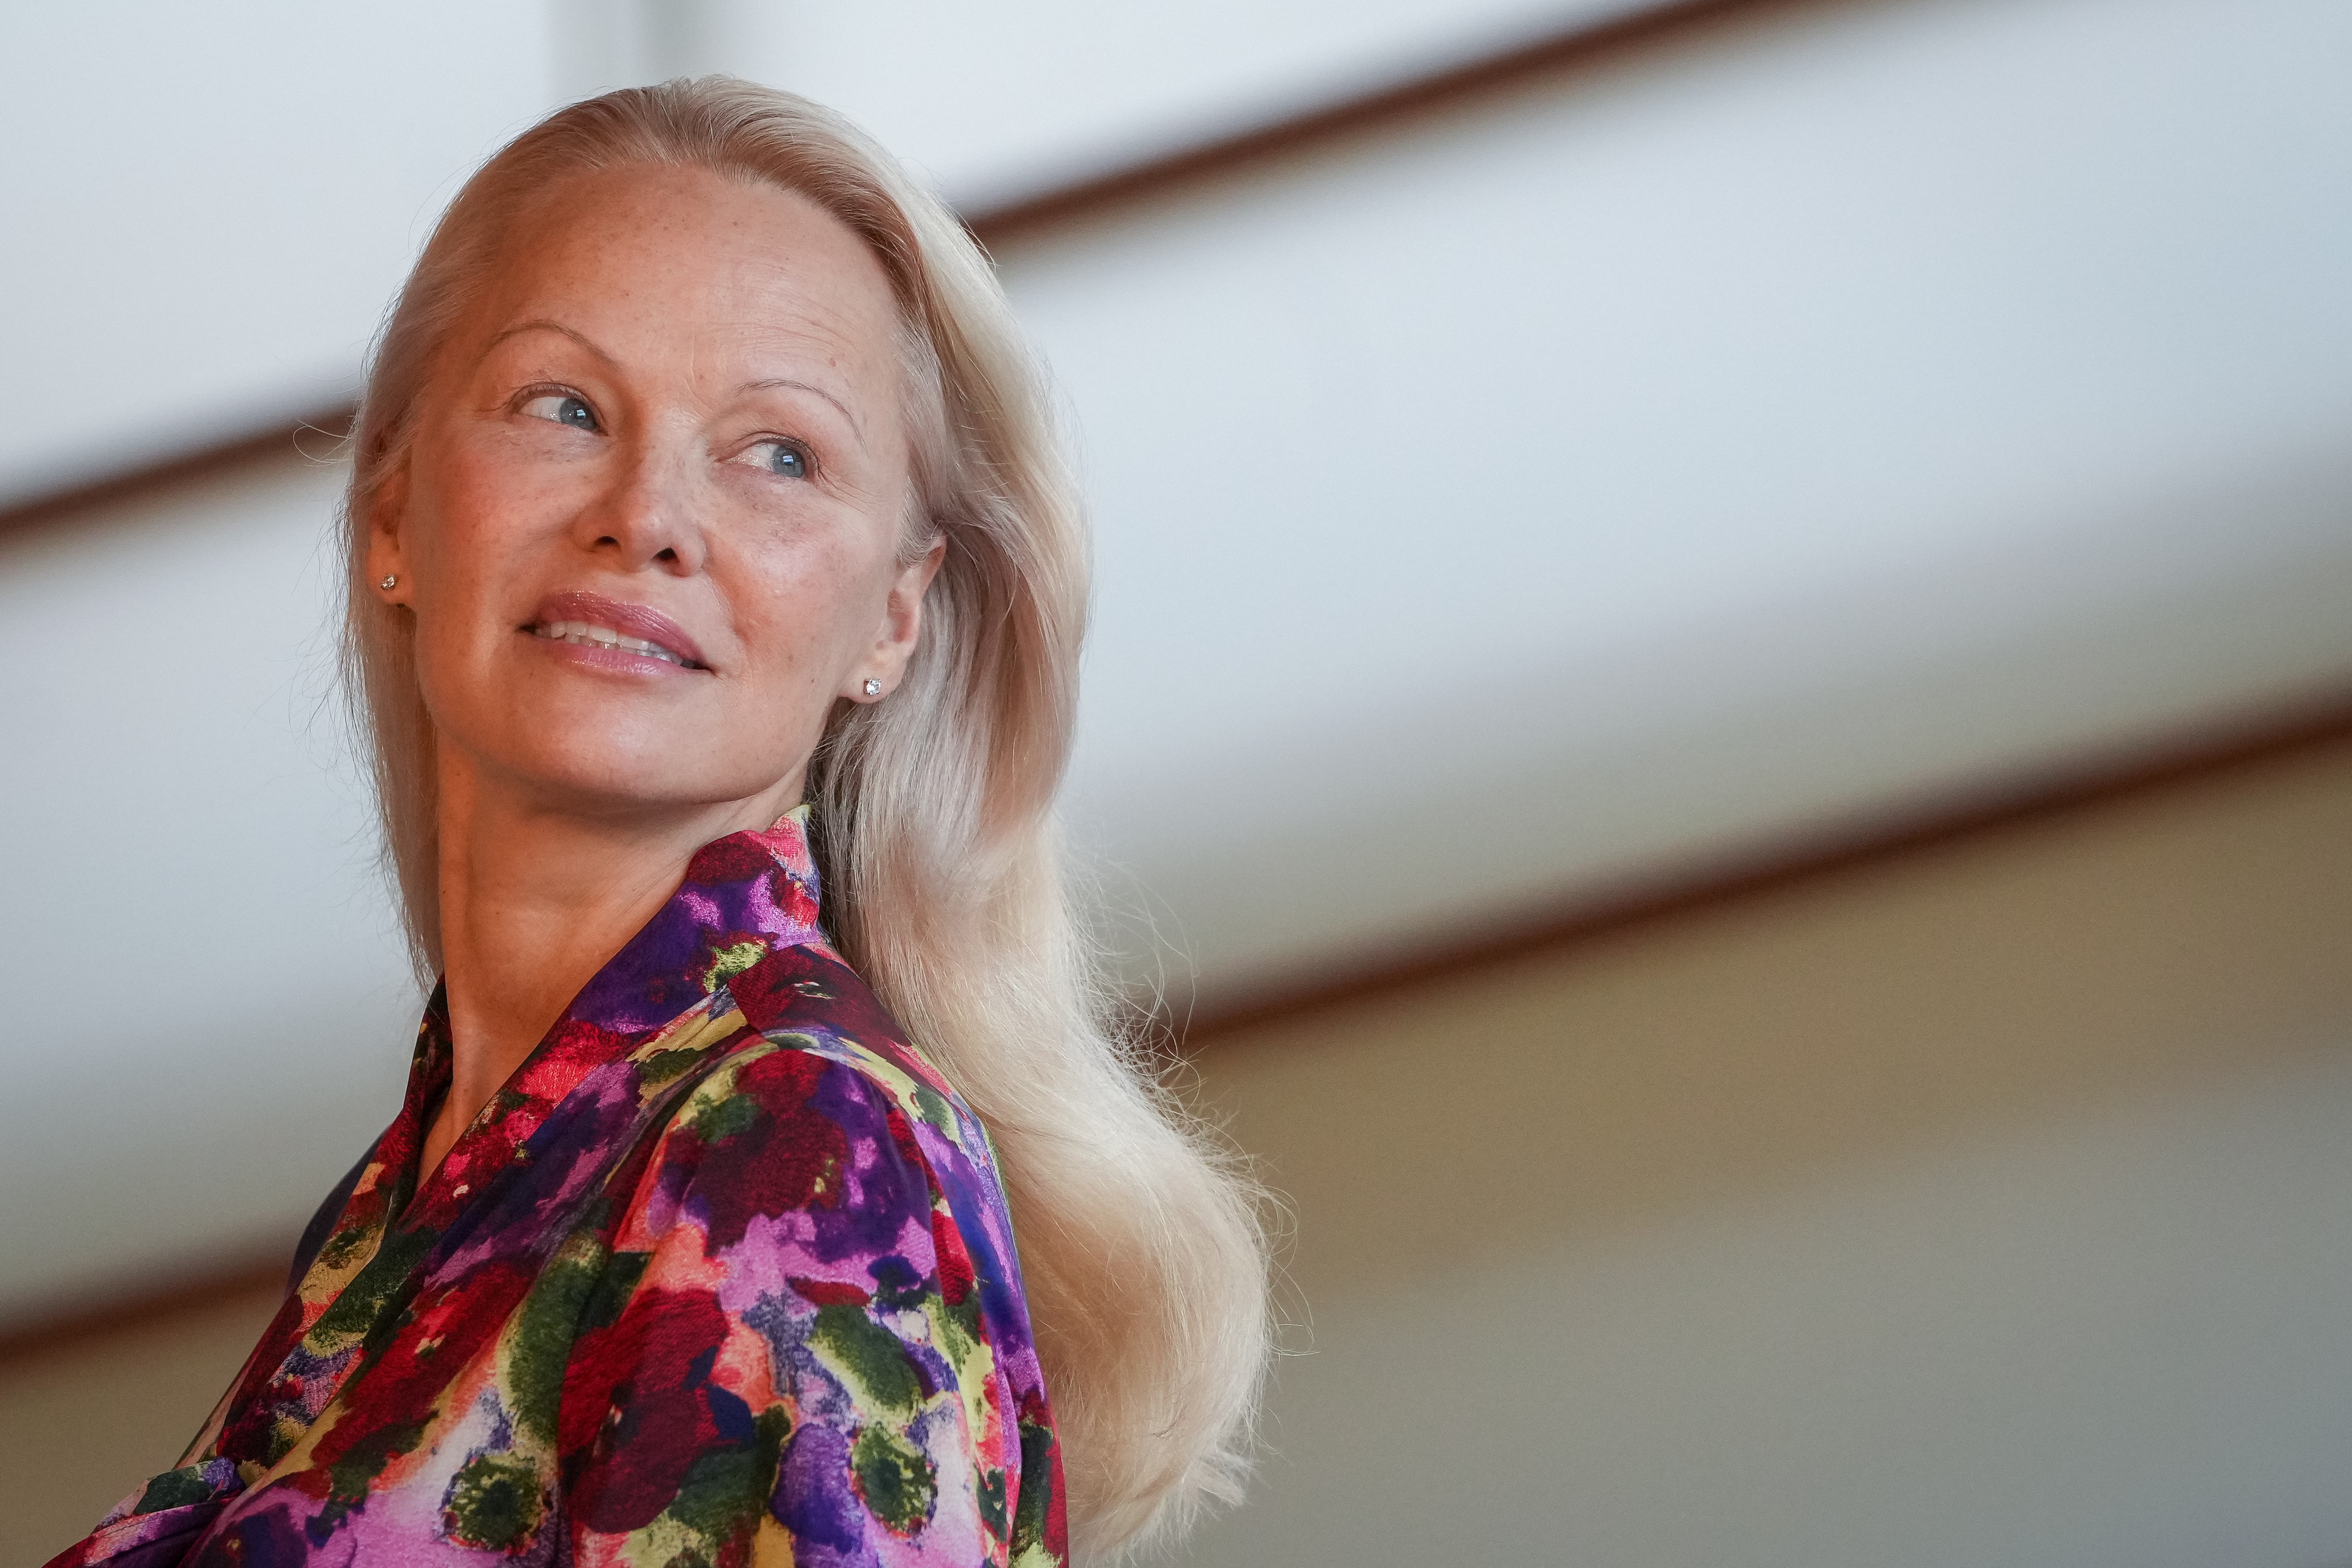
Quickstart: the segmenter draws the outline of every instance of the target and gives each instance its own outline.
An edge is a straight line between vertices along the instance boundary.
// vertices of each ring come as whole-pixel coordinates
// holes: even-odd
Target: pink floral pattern
[[[822,937],[805,806],[766,833],[738,833],[698,851],[677,894],[591,983],[435,1172],[419,1183],[419,1145],[451,1071],[447,1016],[438,991],[427,1006],[402,1111],[315,1226],[298,1284],[180,1467],[153,1479],[49,1568],[283,1568],[289,1564],[405,1568],[503,1562],[666,1568],[737,1568],[745,1564],[1060,1564],[1066,1555],[1059,1454],[1029,1324],[1004,1196],[982,1126]]]

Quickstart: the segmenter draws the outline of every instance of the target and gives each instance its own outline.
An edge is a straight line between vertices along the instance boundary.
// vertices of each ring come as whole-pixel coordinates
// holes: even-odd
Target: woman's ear
[[[370,588],[387,603],[408,604],[411,580],[404,547],[404,523],[407,493],[408,468],[404,461],[378,484],[368,502],[365,572]]]
[[[866,656],[850,670],[841,695],[856,701],[877,701],[897,687],[919,639],[925,594],[942,563],[947,542],[940,534],[922,555],[898,568],[885,605],[881,626]]]

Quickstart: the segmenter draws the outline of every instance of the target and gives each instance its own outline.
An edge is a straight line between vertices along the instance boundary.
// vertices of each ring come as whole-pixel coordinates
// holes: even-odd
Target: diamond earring
[[[865,694],[869,698],[878,697],[882,692],[882,684],[877,679],[868,678],[864,681],[863,688]]]
[[[396,574],[386,574],[381,581],[379,585],[382,590],[388,592],[395,586],[397,580]]]

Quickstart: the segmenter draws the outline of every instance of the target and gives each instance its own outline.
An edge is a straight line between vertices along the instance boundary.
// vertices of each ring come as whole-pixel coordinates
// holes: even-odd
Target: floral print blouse
[[[401,1113],[313,1225],[294,1289],[180,1466],[152,1479],[49,1568],[421,1568],[501,1563],[672,1568],[870,1564],[1043,1567],[1066,1558],[1060,1463],[1003,1192],[981,1125],[824,941],[803,806],[764,833],[739,833],[702,847],[673,898],[593,979],[431,1174],[419,1181],[419,1147],[452,1071],[448,1020],[440,992],[427,1006]]]

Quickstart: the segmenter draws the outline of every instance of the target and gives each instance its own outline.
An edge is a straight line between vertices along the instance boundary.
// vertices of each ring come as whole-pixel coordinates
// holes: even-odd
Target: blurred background
[[[2338,0],[767,0],[170,5],[98,0],[0,16],[0,1556],[35,1563],[178,1453],[268,1315],[300,1220],[394,1110],[415,1015],[333,691],[329,544],[341,430],[372,330],[434,217],[470,167],[552,105],[614,85],[719,68],[810,94],[861,120],[938,185],[988,245],[1072,412],[1099,534],[1097,619],[1067,811],[1198,1094],[1289,1201],[1286,1334],[1256,1497],[1179,1554],[1204,1564],[2292,1565],[2352,1564],[2352,15]]]

